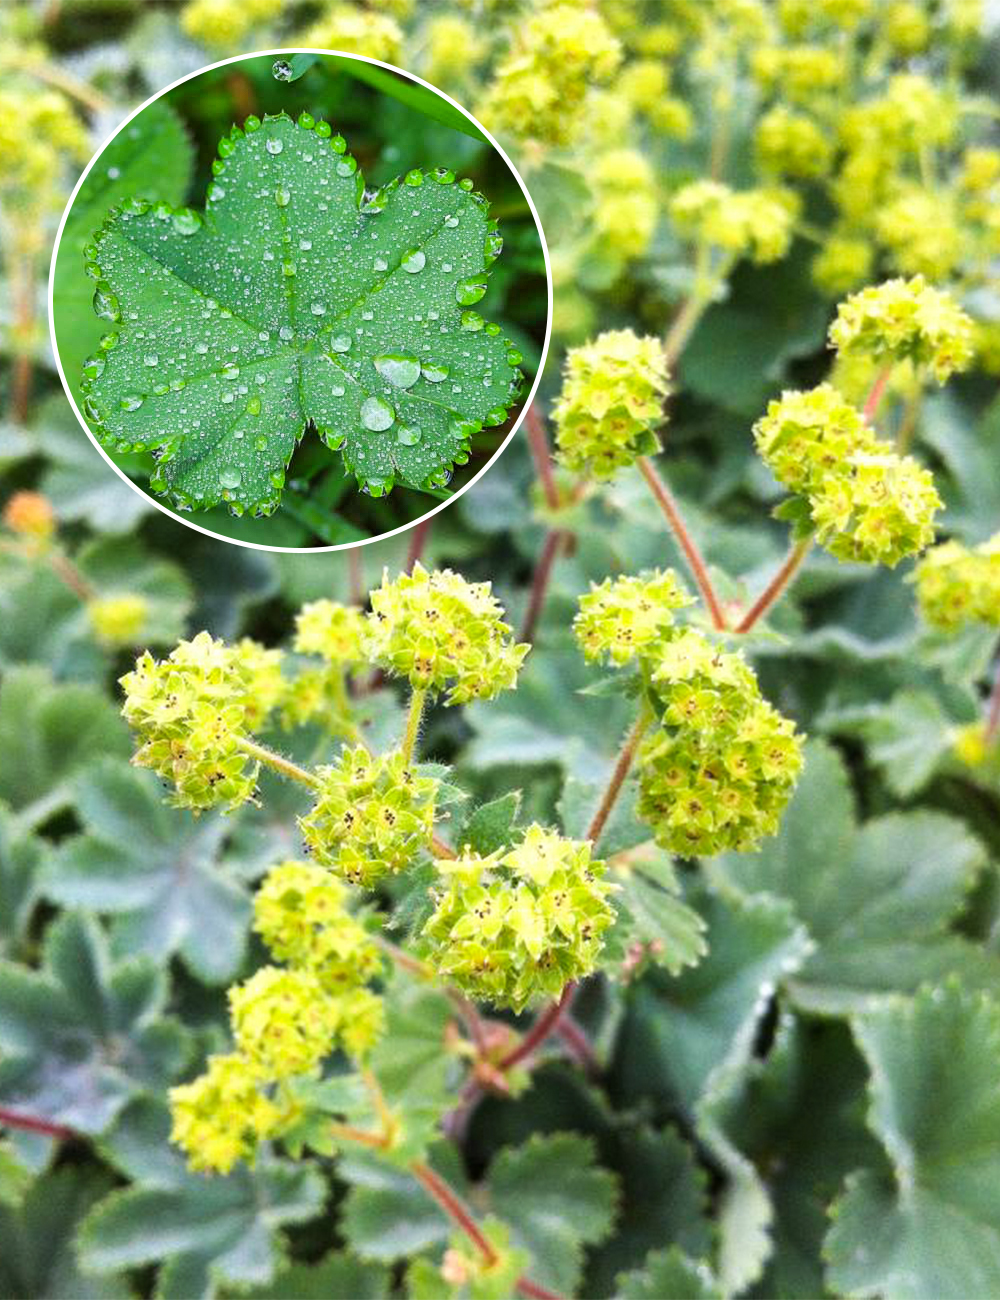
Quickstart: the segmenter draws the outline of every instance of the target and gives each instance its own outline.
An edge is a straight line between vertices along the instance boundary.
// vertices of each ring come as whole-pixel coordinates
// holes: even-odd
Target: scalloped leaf
[[[616,1295],[619,1300],[714,1300],[721,1295],[707,1265],[693,1260],[677,1247],[650,1252],[643,1269],[620,1275],[617,1280]]]
[[[200,818],[165,807],[156,778],[108,758],[84,772],[74,788],[74,802],[85,832],[62,840],[47,864],[41,884],[44,895],[63,906],[113,914],[113,949],[120,954],[142,954],[163,965],[177,953],[196,977],[211,985],[234,979],[244,955],[251,912],[250,896],[238,875],[227,864],[222,850],[233,827],[222,814]]]
[[[820,742],[809,743],[805,769],[778,834],[753,855],[723,855],[708,866],[709,873],[732,889],[778,895],[789,900],[815,942],[815,950],[787,983],[799,1006],[826,1014],[842,1014],[869,1006],[893,992],[912,992],[922,983],[957,971],[976,986],[993,986],[1000,975],[998,958],[949,929],[986,861],[983,847],[956,818],[935,812],[892,813],[858,825],[845,766],[836,751]]]
[[[1000,1071],[1000,1004],[983,995],[969,995],[954,981],[947,986],[922,989],[912,1001],[897,999],[882,1009],[852,1019],[852,1029],[871,1072],[869,1126],[883,1144],[892,1172],[864,1167],[850,1176],[833,1212],[833,1224],[827,1237],[828,1283],[839,1294],[888,1300],[952,1300],[1000,1294]]]
[[[169,1146],[170,1116],[162,1102],[144,1101],[130,1106],[103,1143],[108,1158],[123,1173],[137,1180],[135,1185],[116,1190],[99,1202],[85,1219],[77,1241],[81,1263],[87,1271],[119,1271],[161,1263],[156,1294],[159,1300],[197,1300],[215,1295],[220,1282],[239,1287],[268,1284],[286,1259],[281,1226],[306,1221],[322,1211],[326,1186],[314,1167],[264,1156],[253,1170],[241,1166],[225,1177],[189,1173],[180,1154]]]
[[[37,878],[45,850],[42,841],[33,835],[21,832],[7,809],[0,805],[0,956],[13,956],[25,938],[31,915],[38,898]]]
[[[383,495],[397,482],[431,491],[448,482],[452,465],[467,460],[470,437],[485,425],[503,424],[520,388],[519,353],[470,306],[486,293],[488,268],[502,244],[483,198],[447,169],[409,172],[370,195],[343,138],[305,116],[295,123],[283,114],[246,123],[221,141],[204,213],[136,200],[112,210],[88,253],[97,313],[112,325],[102,347],[84,366],[85,413],[104,443],[119,450],[153,450],[159,462],[150,486],[186,508],[204,509],[225,501],[234,513],[269,513],[277,506],[294,446],[310,423],[371,495]]]
[[[162,1015],[168,994],[165,974],[145,959],[112,961],[104,933],[92,918],[64,913],[45,933],[43,969],[36,972],[8,962],[0,963],[0,1100],[15,1110],[86,1133],[102,1133],[133,1097],[161,1089],[178,1077],[190,1054],[190,1034],[175,1020]]]
[[[617,1181],[612,1173],[596,1164],[593,1140],[571,1133],[555,1133],[534,1136],[521,1147],[501,1149],[492,1163],[488,1179],[492,1209],[511,1228],[514,1241],[528,1251],[533,1261],[527,1271],[534,1281],[568,1295],[578,1293],[583,1265],[583,1247],[605,1240],[616,1217]]]

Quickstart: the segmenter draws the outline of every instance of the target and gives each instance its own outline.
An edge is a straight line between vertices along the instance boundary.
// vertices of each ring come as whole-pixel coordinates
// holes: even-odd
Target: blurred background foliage
[[[599,4],[279,3],[275,0],[40,0],[3,6],[0,117],[4,332],[0,488],[9,516],[0,565],[0,944],[9,991],[0,1014],[0,1093],[69,1130],[58,1140],[17,1127],[0,1144],[0,1291],[12,1295],[224,1294],[249,1280],[240,1265],[252,1253],[260,1295],[384,1295],[398,1282],[397,1258],[443,1239],[405,1186],[379,1184],[365,1165],[271,1164],[212,1186],[183,1172],[164,1141],[163,1088],[220,1038],[224,982],[260,961],[247,937],[250,884],[289,850],[292,810],[269,790],[264,812],[187,822],[183,879],[175,856],[178,814],[164,831],[154,790],[130,772],[115,680],[140,644],[165,648],[185,629],[285,643],[298,604],[321,595],[354,601],[413,554],[493,582],[515,625],[525,623],[537,557],[552,526],[563,535],[519,690],[487,706],[431,714],[425,745],[479,801],[521,788],[523,819],[555,820],[605,781],[626,719],[624,701],[602,694],[576,652],[568,626],[590,580],[682,561],[634,470],[579,498],[561,477],[547,504],[525,436],[518,436],[486,478],[427,528],[341,555],[296,557],[221,545],[173,522],[113,476],[74,421],[53,372],[44,319],[47,259],[59,214],[92,149],[148,94],[216,57],[310,42],[399,61],[483,113],[527,178],[554,253],[556,333],[537,408],[550,410],[566,346],[621,325],[662,334],[692,286],[692,255],[668,216],[674,190],[712,172],[736,188],[782,183],[802,205],[788,252],[766,267],[740,262],[698,324],[679,362],[662,463],[727,601],[744,604],[783,558],[787,531],[768,516],[780,492],[753,453],[750,426],[770,397],[828,373],[825,333],[838,297],[857,282],[913,269],[914,231],[934,234],[934,280],[955,290],[981,325],[976,370],[915,404],[905,386],[889,394],[885,419],[933,469],[945,503],[941,534],[980,544],[1000,526],[997,251],[987,243],[995,190],[977,214],[961,181],[971,148],[997,149],[999,7],[962,0],[778,0],[604,0]],[[596,981],[579,1004],[604,1066],[596,1081],[549,1060],[518,1099],[490,1099],[473,1117],[460,1164],[486,1198],[498,1153],[560,1129],[586,1135],[621,1189],[615,1230],[604,1242],[580,1240],[570,1207],[555,1215],[579,1295],[690,1295],[707,1285],[695,1262],[708,1261],[729,1292],[768,1296],[977,1294],[999,1255],[970,1193],[944,1280],[918,1247],[942,1231],[943,1218],[909,1219],[896,1203],[888,1113],[924,1115],[926,1146],[908,1152],[920,1181],[951,1194],[932,1153],[949,1145],[960,1163],[998,1150],[994,1002],[967,1002],[1000,977],[1000,784],[996,763],[965,760],[955,738],[980,712],[995,639],[979,628],[947,639],[919,625],[906,569],[874,572],[814,553],[766,630],[748,646],[769,698],[816,739],[783,834],[758,858],[680,867],[686,898],[708,922],[708,957],[680,978],[647,972],[616,995]],[[148,858],[112,865],[129,891],[67,884],[66,845],[115,839],[113,782]],[[815,124],[830,147],[822,175],[761,153],[761,122],[777,101]],[[754,52],[805,47],[841,54],[849,71],[823,96],[807,75],[800,104]],[[99,989],[68,1038],[21,1009],[64,997],[68,953]],[[200,185],[234,91],[223,70],[213,95],[185,104]],[[918,140],[844,126],[851,108],[889,127],[903,119],[888,82],[906,73]],[[133,1235],[77,1231],[124,1184],[137,1200]],[[382,685],[364,698],[373,737],[401,726],[398,694]],[[917,184],[938,207],[886,229],[878,215]],[[137,973],[149,987],[108,1034],[103,1010]],[[272,85],[265,70],[239,93],[309,96],[309,81]],[[869,1212],[829,1223],[848,1174]],[[966,104],[939,139],[941,99],[919,100],[923,83]],[[366,166],[357,87],[341,105]],[[292,546],[314,537],[313,523],[283,512]],[[979,1117],[963,1113],[961,1093],[988,1098]],[[988,1205],[1000,1195],[993,1172],[981,1184]],[[870,376],[838,376],[854,397]],[[872,1078],[883,1108],[866,1122]],[[883,1217],[897,1237],[866,1240]]]

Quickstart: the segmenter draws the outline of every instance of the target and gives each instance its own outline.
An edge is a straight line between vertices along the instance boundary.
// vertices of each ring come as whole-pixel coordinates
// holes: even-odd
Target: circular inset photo
[[[226,61],[185,78],[139,108],[91,160],[65,212],[54,252],[50,285],[53,344],[63,382],[82,425],[122,478],[188,524],[240,544],[295,550],[350,546],[385,537],[443,508],[486,470],[510,439],[534,391],[549,338],[551,289],[545,240],[527,190],[504,151],[459,105],[420,80],[373,60],[314,51],[274,51]]]

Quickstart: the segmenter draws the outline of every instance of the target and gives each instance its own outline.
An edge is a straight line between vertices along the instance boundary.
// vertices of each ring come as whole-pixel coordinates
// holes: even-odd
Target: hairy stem
[[[412,691],[404,736],[402,741],[401,748],[404,759],[408,765],[412,762],[419,734],[422,717],[427,695],[427,690],[414,688]]]
[[[918,422],[923,400],[923,394],[922,389],[907,399],[899,427],[896,436],[896,450],[902,455],[908,452]]]
[[[568,535],[563,529],[550,529],[547,533],[535,569],[525,616],[518,635],[518,640],[522,642],[532,642],[544,604],[551,576],[556,560]]]
[[[651,719],[648,709],[644,707],[640,713],[622,746],[600,803],[585,833],[585,838],[596,844],[613,809],[625,780],[632,765],[638,745],[648,726]]]
[[[558,1023],[556,1032],[578,1064],[589,1074],[596,1074],[601,1066],[589,1037],[585,1032],[570,1016],[566,1015]]]
[[[434,857],[453,861],[457,856],[456,852],[435,833],[432,837],[431,847]]]
[[[279,754],[247,738],[241,738],[238,743],[238,748],[247,755],[256,759],[283,775],[302,784],[315,788],[321,784],[315,775]]]
[[[94,599],[97,593],[91,585],[83,576],[69,558],[59,550],[52,550],[48,557],[49,566],[57,576],[82,602],[87,603]]]
[[[771,580],[737,626],[736,631],[741,634],[748,632],[778,600],[790,584],[804,561],[812,543],[812,538],[808,537],[792,545],[786,558]]]
[[[74,77],[51,63],[17,63],[19,70],[27,72],[40,81],[62,92],[79,103],[92,112],[99,113],[111,109],[112,101],[89,84]],[[9,66],[15,61],[11,58],[3,62]]]
[[[0,1127],[20,1130],[53,1137],[59,1139],[69,1139],[76,1136],[73,1130],[62,1125],[31,1116],[6,1107],[0,1107]]]
[[[498,1068],[505,1073],[530,1056],[558,1027],[564,1015],[568,1012],[577,987],[576,982],[572,981],[565,986],[559,999],[548,1006],[536,1019],[531,1028],[511,1051],[501,1058]]]
[[[637,463],[666,519],[683,553],[708,610],[715,630],[725,631],[727,626],[725,616],[711,581],[706,565],[681,516],[676,502],[654,465],[647,457],[641,457]]]
[[[330,1129],[334,1137],[342,1141],[353,1143],[377,1150],[386,1150],[391,1142],[391,1136],[385,1132],[373,1132],[335,1121],[330,1121]]]

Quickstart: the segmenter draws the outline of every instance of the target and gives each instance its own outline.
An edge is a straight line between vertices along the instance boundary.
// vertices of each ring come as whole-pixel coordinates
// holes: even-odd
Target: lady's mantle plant
[[[520,353],[474,307],[486,294],[490,268],[503,243],[484,197],[448,168],[412,171],[370,192],[346,141],[327,123],[303,112],[295,123],[285,115],[248,120],[221,140],[203,213],[137,198],[114,208],[86,251],[88,273],[95,279],[94,310],[110,327],[84,368],[85,414],[104,443],[120,451],[151,450],[159,463],[150,486],[184,509],[205,509],[225,501],[233,513],[269,514],[277,507],[291,454],[307,426],[314,428],[366,491],[379,497],[398,483],[432,489],[446,484],[454,464],[467,461],[472,434],[504,422],[521,388]]]

